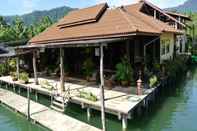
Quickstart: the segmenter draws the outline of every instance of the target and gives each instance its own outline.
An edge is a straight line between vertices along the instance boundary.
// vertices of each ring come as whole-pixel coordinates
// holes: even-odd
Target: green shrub
[[[131,65],[128,60],[127,57],[125,57],[121,59],[121,62],[116,65],[116,80],[120,82],[122,81],[126,81],[131,82],[133,81],[133,71]]]
[[[96,96],[92,93],[91,92],[79,91],[80,96],[78,97],[82,98],[95,102],[98,100]]]
[[[29,77],[28,73],[24,72],[22,73],[20,73],[19,78],[19,79],[23,84],[24,82],[24,84],[29,82]]]
[[[176,79],[177,77],[178,76],[182,73],[186,71],[187,69],[186,61],[185,57],[179,56],[178,56],[173,60],[169,60],[164,62],[164,63],[168,76],[173,79]]]
[[[15,72],[11,72],[10,75],[11,76],[13,81],[17,81],[18,80],[17,73]]]

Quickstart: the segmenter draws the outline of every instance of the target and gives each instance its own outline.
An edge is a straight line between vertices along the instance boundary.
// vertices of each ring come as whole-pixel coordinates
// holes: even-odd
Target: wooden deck
[[[157,88],[154,88],[150,89],[144,89],[144,94],[139,96],[134,94],[130,94],[117,91],[110,90],[106,90],[104,91],[105,95],[105,104],[106,112],[116,115],[127,115],[132,112],[132,111],[137,105],[141,103],[151,95],[156,89]],[[91,92],[99,98],[100,98],[100,92],[99,88],[87,86],[80,85],[68,83],[65,83],[65,87],[67,88],[69,87],[71,91],[71,102],[82,105],[85,109],[86,107],[94,109],[99,110],[100,110],[100,100],[99,100],[95,102],[84,99],[79,97],[79,91],[81,90],[89,92]],[[0,81],[1,81],[15,85],[18,85],[24,88],[31,87],[31,88],[39,93],[47,95],[51,95],[52,91],[49,90],[41,87],[40,85],[36,85],[33,83],[34,79],[30,79],[30,84],[21,84],[17,81],[12,81],[11,77],[9,76],[5,76],[7,77],[0,77]],[[48,81],[54,85],[58,85],[58,89],[60,90],[59,83],[59,81],[50,79],[43,78],[39,78],[39,81],[43,80],[47,80]]]
[[[55,111],[45,106],[32,101],[31,100],[30,109],[31,119],[36,122],[54,131],[66,131],[64,130],[70,131],[68,130],[77,131],[99,131],[101,130],[94,127],[79,121],[61,113]],[[18,95],[7,90],[3,89],[0,88],[0,99],[1,103],[2,103],[21,113],[25,115],[27,115],[27,99],[24,97]]]

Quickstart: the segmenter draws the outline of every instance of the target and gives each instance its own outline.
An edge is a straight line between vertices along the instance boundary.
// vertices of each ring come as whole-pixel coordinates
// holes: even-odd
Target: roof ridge
[[[129,28],[130,26],[132,29],[136,29],[137,32],[137,26],[132,24],[131,25],[132,21],[126,16],[125,12],[126,13],[123,6],[120,7],[118,7],[119,12],[123,15],[123,17],[127,22],[129,24]],[[132,27],[136,27],[134,28]]]

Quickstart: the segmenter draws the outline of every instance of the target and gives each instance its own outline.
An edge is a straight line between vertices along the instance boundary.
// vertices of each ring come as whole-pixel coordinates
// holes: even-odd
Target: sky
[[[139,0],[1,0],[0,9],[0,15],[6,16],[11,15],[19,15],[29,13],[36,10],[47,10],[58,7],[63,6],[67,6],[77,8],[82,8],[87,7],[100,3],[106,2],[111,6],[118,6],[133,3],[137,2]],[[173,7],[184,3],[187,0],[147,0],[155,4],[161,8]]]

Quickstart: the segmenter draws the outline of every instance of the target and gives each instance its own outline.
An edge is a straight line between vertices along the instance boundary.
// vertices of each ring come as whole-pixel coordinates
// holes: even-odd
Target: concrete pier
[[[30,116],[31,120],[44,126],[45,127],[49,128],[50,130],[57,131],[98,131],[102,131],[92,126],[82,122],[63,114],[53,110],[45,106],[32,101],[31,100],[30,109]],[[28,103],[26,98],[18,95],[14,93],[4,89],[0,88],[0,99],[1,103],[6,105],[16,111],[26,116],[27,116]]]

